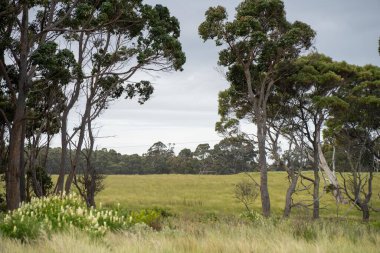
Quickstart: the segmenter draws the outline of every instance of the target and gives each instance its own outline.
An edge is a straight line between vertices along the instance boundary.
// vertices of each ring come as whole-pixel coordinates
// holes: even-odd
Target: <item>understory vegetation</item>
[[[24,241],[36,239],[42,235],[51,235],[52,233],[72,230],[74,229],[85,232],[91,237],[96,237],[103,236],[110,231],[117,231],[128,230],[136,224],[141,223],[156,229],[160,229],[160,224],[161,214],[159,210],[143,210],[139,212],[128,212],[119,208],[111,209],[102,209],[88,208],[81,198],[74,193],[69,195],[48,197],[39,199],[34,197],[29,203],[24,203],[17,209],[4,215],[0,220],[0,235],[6,237],[20,239]]]
[[[334,198],[331,194],[326,194],[321,197],[322,217],[319,221],[310,219],[310,210],[303,208],[295,208],[290,219],[281,218],[284,201],[283,189],[286,185],[286,172],[272,172],[269,183],[271,198],[275,200],[273,208],[275,214],[270,218],[264,218],[259,212],[260,208],[257,199],[249,203],[249,212],[236,197],[234,190],[237,185],[247,181],[247,174],[229,175],[160,175],[108,176],[105,180],[106,189],[97,196],[98,208],[87,208],[85,203],[75,194],[66,195],[62,198],[55,196],[39,199],[33,198],[31,202],[23,205],[18,210],[0,215],[0,252],[164,252],[377,252],[380,241],[380,225],[378,213],[374,213],[370,222],[364,223],[360,221],[360,212],[348,204],[337,207]],[[374,191],[378,191],[380,176],[375,174]],[[307,200],[308,194],[297,195],[297,200]],[[251,177],[256,180],[260,174],[252,172]],[[377,206],[380,201],[374,198],[372,203]]]
[[[380,240],[379,228],[372,225],[353,222],[330,220],[318,221],[267,219],[250,222],[245,220],[239,221],[235,220],[215,221],[191,221],[174,218],[169,218],[162,230],[158,232],[147,226],[135,225],[133,229],[108,233],[102,238],[92,238],[77,230],[71,230],[49,236],[45,235],[27,244],[6,238],[0,238],[0,252],[108,252],[221,252],[349,252],[377,252]]]

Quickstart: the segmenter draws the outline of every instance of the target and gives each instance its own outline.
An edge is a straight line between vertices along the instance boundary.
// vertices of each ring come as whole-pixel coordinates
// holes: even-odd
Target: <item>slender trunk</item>
[[[50,149],[50,145],[51,139],[52,138],[48,133],[47,140],[47,144],[45,148],[45,151],[42,162],[41,161],[41,165],[44,169],[48,169],[46,167],[47,162]]]
[[[263,216],[265,217],[269,217],[270,215],[270,200],[268,188],[267,168],[266,153],[265,147],[266,135],[266,128],[265,123],[262,119],[258,119],[260,120],[257,120],[257,136],[258,140],[259,158],[260,181],[260,188],[262,207]]]
[[[27,180],[26,183],[26,201],[30,202],[29,201],[31,200],[30,187],[31,187],[30,184],[30,180]]]
[[[314,146],[314,154],[313,158],[314,158],[313,164],[314,178],[313,200],[313,219],[318,219],[319,217],[319,205],[320,207],[319,198],[320,176],[319,175],[319,157],[318,146],[319,140],[318,136],[316,136]]]
[[[298,175],[293,174],[295,173],[290,173],[291,175],[290,174],[291,181],[289,186],[287,190],[285,203],[285,207],[283,217],[287,218],[288,216],[289,218],[290,214],[292,206],[292,196],[295,191],[298,181]]]
[[[95,202],[96,181],[96,172],[94,166],[93,168],[92,159],[95,139],[94,138],[92,130],[92,123],[90,119],[87,124],[88,126],[88,133],[90,146],[89,147],[87,161],[87,168],[89,172],[89,180],[90,178],[88,193],[87,191],[88,199],[88,203],[89,207],[96,207]]]
[[[37,148],[40,138],[41,133],[39,131],[36,135],[32,137],[33,142],[29,142],[30,149],[29,166],[29,170],[31,174],[31,178],[33,191],[37,197],[41,197],[43,196],[42,187],[40,183],[37,178],[36,169],[37,169],[36,162],[38,155]]]
[[[332,160],[333,174],[336,175],[336,158],[335,160],[336,152],[336,148],[334,144],[333,149]]]
[[[5,137],[5,125],[1,126],[0,127],[0,173],[4,172],[5,171],[6,163],[6,152]]]
[[[66,168],[67,154],[67,148],[68,144],[67,137],[67,127],[68,109],[66,109],[63,113],[62,117],[61,136],[61,155],[59,173],[56,186],[55,189],[55,193],[58,194],[63,193],[64,185],[64,181]]]
[[[90,96],[87,100],[85,111],[82,117],[81,122],[79,133],[78,143],[76,147],[76,150],[73,162],[72,163],[72,167],[66,181],[65,188],[66,193],[69,193],[70,191],[73,180],[76,173],[77,166],[80,159],[81,151],[85,135],[86,128],[86,124],[87,120],[90,120],[91,107],[92,97],[92,91],[90,95]]]

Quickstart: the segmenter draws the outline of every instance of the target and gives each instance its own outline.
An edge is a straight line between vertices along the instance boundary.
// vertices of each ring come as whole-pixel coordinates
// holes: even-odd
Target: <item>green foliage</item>
[[[246,219],[255,224],[262,224],[264,220],[264,218],[261,214],[256,211],[250,210],[244,212],[239,216],[243,219]]]
[[[251,206],[255,200],[256,200],[259,195],[259,189],[258,185],[254,182],[246,180],[242,180],[235,185],[235,196],[239,201],[243,203],[246,208],[248,212],[251,212]]]
[[[88,209],[83,201],[76,195],[71,194],[63,197],[55,196],[39,199],[33,198],[30,203],[23,203],[20,208],[7,214],[0,223],[0,233],[4,236],[25,240],[34,239],[38,238],[42,233],[49,234],[54,232],[65,231],[74,228],[84,231],[92,236],[102,236],[108,231],[116,231],[128,229],[138,223],[144,223],[155,229],[160,229],[163,216],[159,210],[145,210],[138,212],[132,212],[125,216],[118,210],[96,209],[92,208]]]
[[[142,223],[143,223],[156,230],[161,230],[162,228],[162,219],[163,217],[160,211],[161,210],[153,210],[145,209],[147,210],[142,210],[138,212],[131,212],[130,217],[132,217],[131,222],[133,222],[133,224]]]
[[[225,8],[220,6],[210,8],[205,12],[206,19],[199,27],[198,31],[203,40],[214,40],[216,45],[225,47],[219,53],[219,65],[227,67],[227,79],[230,83],[230,87],[219,94],[219,114],[222,118],[216,125],[216,131],[223,133],[237,134],[239,130],[239,121],[244,118],[259,126],[265,124],[271,102],[268,102],[280,80],[289,75],[293,70],[287,69],[285,72],[283,66],[288,66],[302,51],[307,49],[311,46],[315,33],[307,24],[297,21],[292,23],[287,21],[283,2],[279,0],[246,0],[241,2],[236,9],[236,14],[234,19],[230,22]]]

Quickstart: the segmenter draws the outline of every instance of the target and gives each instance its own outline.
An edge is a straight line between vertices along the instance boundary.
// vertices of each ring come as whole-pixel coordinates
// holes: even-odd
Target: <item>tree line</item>
[[[222,140],[212,148],[207,143],[198,145],[194,152],[187,148],[182,149],[176,156],[173,144],[165,144],[161,142],[155,142],[143,155],[133,154],[129,155],[125,154],[121,154],[112,149],[106,149],[94,150],[93,159],[93,163],[99,174],[196,174],[231,174],[244,172],[248,172],[254,170],[256,164],[255,157],[255,150],[251,142],[241,137],[239,138],[226,138]],[[61,148],[51,148],[48,154],[46,165],[47,174],[58,174],[60,165]],[[83,154],[78,164],[78,173],[81,174],[85,165],[85,157]],[[74,149],[71,153],[75,153]]]
[[[93,151],[93,163],[99,174],[108,175],[116,175],[120,174],[129,175],[162,174],[216,174],[221,175],[242,173],[245,172],[258,172],[257,153],[254,142],[246,136],[241,135],[237,137],[227,137],[223,139],[212,148],[208,143],[199,144],[193,152],[188,148],[182,148],[176,155],[174,151],[175,143],[164,144],[160,141],[153,144],[146,152],[141,155],[137,154],[122,154],[113,149],[107,149],[105,148]],[[343,150],[324,145],[322,148],[324,151],[328,165],[331,166],[334,160],[336,173],[351,171]],[[60,166],[61,148],[50,148],[46,161],[46,175],[58,175]],[[272,160],[269,165],[268,171],[286,171],[285,165]],[[78,173],[81,174],[86,165],[85,155],[81,155],[78,164]],[[304,171],[312,171],[312,166],[310,162],[304,166]],[[287,150],[283,156],[290,157],[298,155]],[[37,160],[46,159],[38,155]],[[75,150],[71,150],[71,155],[75,154]]]

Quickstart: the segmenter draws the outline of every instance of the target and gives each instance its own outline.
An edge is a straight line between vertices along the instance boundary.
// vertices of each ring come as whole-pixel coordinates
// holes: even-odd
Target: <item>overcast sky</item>
[[[194,0],[190,1],[176,0],[144,1],[150,4],[161,4],[167,6],[173,15],[179,19],[181,26],[181,40],[187,59],[183,72],[163,73],[157,73],[153,76],[144,74],[135,77],[133,81],[141,79],[148,79],[156,85],[154,95],[144,106],[129,100],[120,100],[112,104],[108,110],[103,113],[97,123],[100,137],[97,141],[97,148],[103,148],[114,149],[122,154],[143,153],[155,142],[176,143],[176,153],[186,146],[193,150],[200,143],[208,143],[212,146],[222,138],[214,130],[215,123],[218,119],[217,108],[217,100],[218,92],[227,88],[228,84],[217,70],[218,49],[212,41],[205,43],[198,37],[197,28],[204,18],[204,12],[211,6],[222,5],[228,9],[230,18],[234,16],[234,9],[241,1],[231,0]],[[315,46],[319,52],[326,54],[337,60],[344,60],[353,64],[363,65],[370,63],[380,66],[380,58],[377,50],[380,33],[380,0],[287,0],[285,4],[288,20],[292,21],[299,20],[307,23],[317,32]]]

